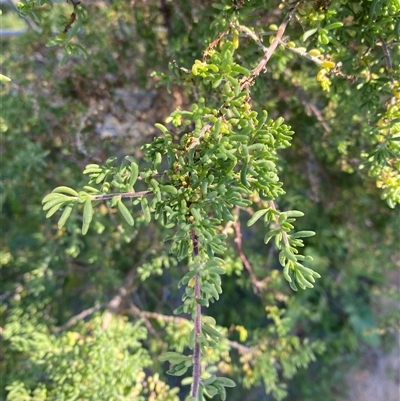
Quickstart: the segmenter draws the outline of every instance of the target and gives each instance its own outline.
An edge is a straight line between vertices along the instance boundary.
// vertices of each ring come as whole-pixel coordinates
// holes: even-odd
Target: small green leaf
[[[244,75],[248,77],[249,76],[251,75],[251,72],[247,69],[237,64],[236,63],[233,67],[232,65],[232,71],[234,71]]]
[[[232,380],[228,378],[224,377],[217,377],[217,378],[215,382],[222,385],[222,386],[227,387],[232,387],[230,388],[236,387],[236,383]]]
[[[67,62],[70,58],[71,57],[70,54],[64,54],[60,61],[59,65],[60,67],[66,64]]]
[[[129,190],[132,190],[137,180],[139,174],[139,170],[138,166],[136,162],[131,162],[130,168],[131,172],[130,171],[129,186]]]
[[[162,192],[168,193],[172,195],[176,195],[178,191],[177,190],[174,186],[170,185],[163,185],[159,187]]]
[[[97,177],[95,181],[96,184],[100,184],[105,178],[106,177],[106,173],[105,172],[101,172],[103,173],[100,173]]]
[[[143,197],[141,199],[141,206],[144,218],[147,223],[149,223],[151,220],[151,214],[150,209],[147,198]]]
[[[303,34],[301,38],[304,43],[310,36],[311,36],[315,34],[318,30],[318,28],[314,28],[312,29],[311,29],[307,31]]]
[[[291,283],[290,281],[289,284],[292,289],[293,290],[297,292],[298,290],[298,289],[296,285],[292,279]]]
[[[0,74],[0,81],[7,82],[11,81],[12,80],[8,77],[2,74]]]
[[[56,193],[61,193],[71,195],[76,197],[78,196],[78,192],[77,192],[71,188],[64,186],[60,186],[58,187],[57,187],[51,192]]]
[[[209,397],[212,398],[217,394],[218,394],[218,389],[214,386],[211,384],[206,386],[205,385],[204,390],[205,394]]]
[[[295,273],[296,280],[300,288],[304,289],[307,288],[314,288],[313,284],[312,284],[304,278],[303,274],[298,270]]]
[[[286,263],[283,270],[283,275],[286,280],[290,283],[292,280],[292,279],[289,273],[290,269],[290,263]]]
[[[209,316],[202,316],[202,320],[204,324],[213,325],[217,324],[216,323],[216,321],[213,317]]]
[[[84,186],[83,189],[85,189],[85,190],[90,192],[94,194],[98,194],[100,191],[96,188],[89,186]]]
[[[169,135],[169,132],[167,128],[163,125],[159,123],[156,123],[155,126],[157,128],[165,135]]]
[[[69,218],[74,207],[74,203],[69,203],[65,208],[58,222],[58,228],[61,229],[65,224],[68,218]]]
[[[48,196],[53,194],[50,194],[43,199],[46,200],[46,201],[43,207],[44,212],[45,211],[52,208],[56,205],[59,205],[60,208],[62,204],[70,200],[70,197],[60,194],[58,194],[58,196],[54,198],[50,198],[50,196]]]
[[[247,225],[249,227],[256,223],[266,212],[267,214],[268,209],[264,209],[256,211],[248,222]]]
[[[290,235],[290,238],[294,239],[299,238],[304,238],[314,236],[316,233],[313,231],[300,231]]]
[[[271,230],[265,235],[264,239],[264,243],[266,244],[275,236],[281,233],[281,230],[277,229],[273,230]]]
[[[288,211],[284,212],[288,218],[293,217],[303,217],[304,215],[304,213],[300,211],[294,210],[290,210],[292,211]]]
[[[91,221],[93,217],[93,208],[92,203],[90,198],[88,198],[85,202],[83,211],[83,215],[82,234],[84,235],[86,234],[89,228]]]
[[[118,201],[117,200],[117,205],[119,210],[129,225],[132,226],[134,225],[134,220],[131,214],[125,205],[122,201],[120,197]]]
[[[291,251],[288,246],[285,246],[283,249],[283,253],[286,257],[289,260],[295,263],[297,260],[295,256]]]
[[[191,358],[190,356],[187,356],[177,352],[166,352],[158,357],[158,360],[163,361],[161,362],[168,361],[172,364],[177,364],[185,361]]]
[[[217,3],[213,3],[210,5],[214,8],[221,10],[227,10],[231,8],[231,6],[226,4],[225,5],[223,4]]]
[[[343,27],[343,23],[341,22],[335,22],[330,24],[326,26],[325,25],[325,29],[329,31],[330,30],[331,30]]]
[[[188,368],[188,367],[183,364],[184,365],[178,364],[180,365],[173,366],[169,371],[168,369],[167,374],[173,375],[176,376],[181,376],[185,374]]]
[[[209,325],[208,324],[204,324],[203,323],[202,328],[204,331],[206,333],[214,339],[217,339],[221,337],[222,335],[220,332]]]
[[[48,218],[55,214],[58,211],[62,205],[63,204],[57,204],[50,208],[51,209],[47,212],[46,217],[47,218]]]
[[[249,186],[248,185],[247,177],[248,167],[248,163],[247,158],[244,162],[242,167],[240,171],[240,178],[241,184],[245,187]]]

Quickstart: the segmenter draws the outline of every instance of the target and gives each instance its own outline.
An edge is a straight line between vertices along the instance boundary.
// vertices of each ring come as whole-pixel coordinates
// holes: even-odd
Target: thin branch
[[[82,3],[80,1],[68,0],[67,1],[67,3],[71,3],[73,6],[73,11],[70,16],[70,18],[68,22],[64,28],[63,33],[65,33],[66,34],[75,22],[77,19],[77,13],[75,12],[78,5]]]
[[[63,325],[57,328],[55,331],[57,333],[61,332],[70,327],[80,320],[82,320],[87,317],[91,315],[102,308],[106,306],[106,304],[105,303],[101,303],[89,308],[82,311],[76,315],[72,317]]]
[[[151,247],[145,252],[143,253],[139,261],[127,274],[124,279],[122,284],[118,290],[117,294],[108,302],[107,307],[107,311],[104,316],[102,325],[103,331],[107,328],[111,320],[112,315],[118,314],[123,300],[134,290],[133,285],[136,274],[137,269],[143,262],[151,251]],[[151,333],[154,334],[154,330],[150,323],[146,319],[145,322],[146,326]]]
[[[218,37],[212,42],[209,45],[203,53],[203,58],[204,58],[209,55],[209,52],[215,48],[221,40],[229,31],[230,30],[226,30],[226,31],[220,33]]]
[[[283,40],[282,39],[279,43],[284,45],[286,49],[296,54],[313,62],[319,66],[325,61],[325,60],[316,56],[313,56],[308,53],[308,52],[303,50],[299,48],[293,47],[288,47],[286,42]]]
[[[297,1],[291,8],[279,27],[275,37],[270,45],[266,50],[263,58],[262,59],[252,72],[251,76],[242,83],[242,89],[246,88],[253,83],[255,79],[264,69],[277,47],[280,43],[287,26],[293,17],[300,2],[301,1]]]
[[[330,127],[325,120],[321,112],[317,107],[317,106],[311,103],[308,103],[307,105],[312,113],[320,123],[324,129],[328,134],[332,131]]]
[[[159,320],[169,323],[172,323],[177,325],[190,324],[190,320],[186,318],[182,317],[166,315],[154,312],[150,312],[141,310],[137,307],[135,305],[131,304],[128,311],[134,315],[140,318]],[[241,344],[235,341],[227,340],[227,343],[230,347],[235,349],[244,354],[250,352],[251,352],[251,348]]]
[[[240,30],[245,36],[249,37],[254,40],[260,49],[265,53],[269,50],[268,49],[254,32],[247,27],[246,26],[238,25],[234,25],[234,27]],[[273,32],[274,34],[276,33],[274,32]]]
[[[130,309],[127,311],[129,312],[136,316],[140,318],[145,318],[164,321],[165,322],[179,324],[183,324],[190,323],[190,320],[186,318],[175,316],[166,315],[155,312],[144,311],[139,309],[139,308],[131,303],[130,305]]]
[[[162,16],[163,14],[165,28],[167,29],[168,35],[169,36],[171,36],[171,5],[166,3],[168,2],[165,0],[160,0],[160,9]]]
[[[300,48],[292,47],[288,47],[286,42],[283,39],[279,42],[286,47],[286,49],[297,54],[298,55],[309,60],[313,62],[318,66],[322,66],[323,62],[328,60],[322,56],[313,56],[308,53]],[[354,83],[357,79],[357,77],[353,75],[348,75],[342,72],[341,69],[342,63],[338,62],[334,68],[329,72],[338,77],[344,78],[351,83]]]
[[[191,71],[188,69],[184,67],[180,67],[177,63],[176,60],[172,60],[172,63],[174,67],[183,72],[186,74],[191,74]]]
[[[193,364],[193,380],[191,390],[191,396],[197,399],[200,380],[201,378],[201,355],[200,344],[198,340],[201,333],[201,305],[196,302],[196,307],[194,325],[194,341]],[[198,256],[199,252],[198,243],[198,238],[196,233],[194,229],[191,230],[193,249],[193,253],[194,257]],[[200,279],[199,274],[196,274],[194,278],[195,280],[194,284],[195,300],[200,299],[201,295],[200,283],[199,281]]]
[[[144,323],[146,327],[152,335],[159,337],[157,333],[154,329],[148,318],[148,317],[145,316],[140,314],[141,311],[140,310],[137,306],[132,303],[130,304],[131,312],[132,310],[133,314],[140,315],[140,316],[144,321]]]
[[[393,64],[387,43],[381,38],[379,38],[380,43],[379,43],[382,47],[382,49],[386,63],[388,71],[390,75],[392,82],[393,80],[392,74],[393,70]]]
[[[251,348],[244,345],[237,343],[239,342],[233,341],[228,340],[228,343],[230,347],[238,350],[240,352],[238,353],[247,354],[250,352],[251,352]]]
[[[392,85],[392,89],[393,89],[395,81],[393,77],[393,64],[390,53],[389,48],[387,44],[383,39],[384,38],[379,38],[380,42],[379,44],[382,46],[382,49],[384,56],[389,77]],[[393,96],[390,100],[390,104],[395,104],[397,99]]]
[[[320,124],[321,124],[327,134],[331,133],[332,129],[331,128],[326,121],[321,111],[315,104],[311,102],[306,92],[299,84],[295,83],[292,84],[297,88],[298,92],[299,100],[300,98],[302,105],[303,103],[315,117]]]
[[[258,280],[246,256],[243,251],[242,244],[242,238],[240,221],[239,216],[239,210],[237,207],[237,218],[234,224],[235,234],[235,242],[237,246],[240,259],[242,260],[242,262],[249,274],[254,288],[259,291],[263,289],[269,281],[269,277],[266,277],[262,280]]]

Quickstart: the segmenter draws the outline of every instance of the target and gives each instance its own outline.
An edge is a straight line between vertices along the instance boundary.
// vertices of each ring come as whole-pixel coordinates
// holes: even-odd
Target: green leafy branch
[[[203,399],[203,394],[212,397],[217,394],[224,400],[226,396],[225,387],[231,387],[233,382],[226,378],[202,379],[201,356],[206,350],[217,346],[220,336],[214,319],[202,316],[202,308],[218,300],[222,290],[221,275],[225,274],[224,260],[217,256],[226,253],[226,235],[220,228],[229,221],[235,221],[234,208],[256,206],[261,198],[269,207],[255,212],[247,224],[251,225],[264,215],[265,224],[275,224],[265,237],[266,244],[273,237],[280,252],[279,259],[284,269],[284,276],[294,290],[310,288],[319,274],[301,264],[307,258],[299,254],[298,248],[304,245],[302,239],[315,234],[310,231],[292,232],[295,218],[304,215],[299,211],[278,212],[273,200],[285,193],[276,171],[277,151],[290,145],[293,133],[283,118],[269,119],[266,110],[260,114],[251,107],[249,89],[251,82],[264,68],[294,13],[293,7],[283,22],[276,38],[256,68],[251,72],[234,61],[236,46],[233,41],[219,39],[219,50],[212,48],[205,53],[203,60],[196,60],[191,69],[191,78],[202,92],[213,94],[206,99],[201,97],[193,103],[190,110],[175,110],[167,120],[174,128],[169,129],[161,124],[155,124],[162,134],[143,147],[145,161],[149,164],[140,171],[138,163],[128,155],[117,168],[113,157],[103,165],[89,164],[83,173],[89,176],[89,184],[79,191],[63,186],[57,188],[43,199],[43,206],[48,218],[59,210],[63,210],[58,226],[62,228],[76,204],[83,204],[82,234],[87,233],[94,214],[93,204],[100,201],[109,202],[110,207],[117,208],[129,225],[134,225],[134,217],[123,199],[129,198],[132,206],[140,205],[146,224],[153,219],[172,232],[163,241],[172,241],[170,251],[179,260],[188,259],[189,270],[179,282],[179,286],[185,286],[182,303],[174,312],[190,314],[195,324],[187,342],[194,355],[188,357],[184,354],[168,353],[162,357],[171,362],[169,373],[178,376],[185,374],[189,368],[193,368],[191,393],[188,400]],[[134,190],[137,184],[146,188],[141,191]]]

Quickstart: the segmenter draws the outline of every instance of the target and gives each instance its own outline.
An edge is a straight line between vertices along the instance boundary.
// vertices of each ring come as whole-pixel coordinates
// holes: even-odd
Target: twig
[[[240,259],[242,260],[242,262],[249,274],[254,288],[257,290],[262,290],[266,285],[269,280],[269,277],[266,277],[262,280],[258,280],[246,256],[243,251],[242,244],[242,238],[240,221],[239,216],[239,210],[237,207],[237,218],[234,224],[235,234],[235,242],[237,246]]]
[[[208,56],[210,51],[214,49],[225,35],[230,31],[228,30],[225,31],[220,33],[218,37],[212,42],[209,45],[203,53],[203,58],[207,57]]]
[[[144,321],[144,323],[146,327],[152,335],[157,336],[159,337],[153,327],[149,320],[146,316],[141,315],[141,319],[142,317]],[[138,315],[140,314],[140,310],[137,306],[132,303],[130,305],[131,310],[134,314]]]
[[[240,353],[245,354],[249,354],[247,353],[251,352],[251,348],[244,345],[237,343],[239,342],[233,341],[228,340],[228,343],[231,348],[237,349]]]
[[[392,89],[393,89],[395,81],[393,77],[393,63],[392,61],[390,52],[387,43],[382,39],[384,38],[379,38],[379,39],[381,43],[379,43],[382,47],[382,49],[384,56],[388,73],[392,85]],[[396,97],[393,96],[390,100],[390,104],[395,104],[396,102]]]
[[[330,127],[326,122],[321,112],[314,104],[310,103],[307,104],[307,105],[312,113],[320,123],[324,129],[328,134],[332,131]]]
[[[121,286],[118,290],[117,294],[108,302],[107,307],[107,311],[103,319],[102,328],[104,330],[107,328],[111,320],[112,315],[118,313],[122,302],[133,290],[133,285],[136,274],[137,269],[143,262],[147,257],[151,250],[150,247],[141,257],[139,262],[131,269],[125,277]],[[154,330],[150,323],[145,321],[146,326],[151,333],[154,334]]]
[[[197,400],[199,386],[201,375],[201,355],[200,344],[198,340],[201,333],[201,306],[196,300],[196,306],[194,326],[194,341],[193,364],[193,380],[191,390],[191,396]],[[198,238],[196,233],[194,229],[191,230],[193,249],[193,253],[194,257],[198,256],[199,252],[198,243]],[[199,274],[196,274],[194,278],[195,280],[194,284],[195,300],[200,299],[201,295],[200,285],[199,278],[200,280]]]
[[[320,124],[321,124],[327,134],[331,133],[332,129],[331,128],[326,121],[321,111],[316,105],[312,103],[308,97],[307,93],[305,91],[301,86],[296,83],[292,84],[297,88],[299,96],[301,103],[306,105],[306,106],[315,117]]]
[[[57,328],[55,331],[57,333],[61,332],[75,324],[76,322],[85,318],[91,315],[102,308],[106,306],[106,304],[105,303],[101,303],[82,311],[76,315],[72,317],[63,325]]]
[[[393,69],[393,65],[390,53],[387,45],[385,41],[381,38],[379,38],[382,49],[386,63],[388,71],[390,75],[392,82],[393,80],[392,74]]]
[[[288,47],[286,42],[282,40],[279,42],[284,45],[286,49],[298,55],[311,61],[320,66],[324,61],[324,60],[316,56],[313,56],[311,55],[307,52],[299,48],[293,47]]]
[[[164,24],[167,30],[168,34],[168,36],[171,36],[171,6],[169,3],[168,5],[166,0],[160,0],[160,9],[161,13],[163,16],[164,20]]]
[[[130,307],[129,312],[136,316],[141,318],[159,320],[170,323],[173,323],[177,325],[190,324],[190,320],[186,318],[182,317],[166,315],[154,312],[150,312],[141,310],[136,306],[131,304]],[[245,354],[251,351],[251,348],[241,344],[235,341],[227,340],[227,344],[232,348],[237,349],[241,353]]]
[[[144,311],[139,309],[139,308],[131,303],[130,305],[130,309],[128,311],[134,315],[139,317],[141,318],[145,318],[157,320],[161,320],[165,322],[180,324],[181,323],[189,324],[190,323],[189,319],[181,317],[175,316],[166,315],[155,312]]]
[[[255,33],[256,32],[251,31],[248,27],[240,25],[234,25],[234,27],[240,30],[245,36],[249,37],[254,40],[260,49],[265,53],[269,50],[268,49],[259,38]],[[274,34],[276,33],[274,32],[273,32]]]
[[[243,81],[241,89],[244,89],[252,84],[257,76],[263,71],[266,65],[270,59],[273,53],[281,41],[284,33],[288,24],[293,17],[296,11],[298,5],[301,1],[297,1],[292,7],[280,25],[277,32],[275,37],[270,45],[266,50],[263,58],[262,59],[252,72],[251,76],[247,79]]]
[[[321,66],[326,59],[319,57],[310,55],[310,54],[300,48],[290,47],[288,47],[286,42],[282,40],[279,42],[286,47],[286,49],[299,55],[302,57],[307,59],[315,63],[316,65]],[[342,72],[340,68],[341,68],[342,64],[341,62],[338,62],[334,68],[330,70],[331,71],[329,72],[338,77],[344,78],[351,83],[354,83],[357,79],[357,77],[353,75],[348,75]]]
[[[67,3],[71,3],[73,6],[73,10],[75,10],[71,13],[70,18],[68,22],[64,28],[63,33],[65,33],[66,34],[72,26],[76,20],[77,18],[77,13],[75,12],[78,5],[82,3],[80,1],[68,0],[67,1]]]

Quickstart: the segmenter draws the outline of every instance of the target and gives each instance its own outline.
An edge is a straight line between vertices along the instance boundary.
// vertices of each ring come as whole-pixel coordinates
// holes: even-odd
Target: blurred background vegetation
[[[26,30],[23,34],[1,36],[1,73],[13,79],[1,85],[1,233],[0,400],[179,400],[187,390],[177,378],[165,376],[166,367],[156,357],[168,348],[182,351],[189,329],[185,321],[171,316],[181,297],[176,285],[188,267],[170,256],[162,241],[165,232],[156,225],[145,226],[138,211],[134,228],[129,227],[105,205],[101,205],[87,236],[80,236],[81,216],[75,216],[59,231],[54,220],[46,220],[40,204],[44,195],[57,185],[82,185],[84,165],[130,154],[141,159],[140,146],[157,135],[153,127],[177,107],[185,108],[197,91],[182,83],[180,67],[189,68],[228,22],[235,9],[213,7],[211,1],[85,1],[80,30],[71,41],[85,49],[65,60],[63,48],[47,45],[68,23],[72,4],[37,2],[27,23],[19,17],[11,2],[1,2],[2,30]],[[305,2],[287,34],[299,46],[316,47],[342,64],[341,74],[332,77],[330,91],[324,91],[317,79],[319,67],[287,49],[279,49],[253,89],[252,101],[275,118],[282,115],[296,132],[291,148],[280,153],[280,176],[287,194],[278,201],[280,209],[298,209],[306,214],[297,227],[317,231],[304,250],[315,259],[312,265],[322,276],[312,291],[293,293],[281,276],[277,250],[263,244],[263,233],[245,226],[246,212],[242,212],[243,251],[253,268],[254,277],[245,269],[231,228],[232,239],[221,300],[209,310],[226,334],[215,355],[206,356],[210,366],[239,383],[228,395],[229,400],[269,400],[287,395],[291,401],[346,399],[345,373],[365,355],[380,350],[387,353],[395,346],[393,334],[398,331],[399,216],[393,208],[400,190],[396,176],[390,188],[384,171],[400,167],[391,161],[399,148],[386,147],[385,166],[370,168],[379,138],[379,122],[388,117],[391,97],[390,83],[399,78],[399,37],[390,38],[386,24],[398,25],[400,10],[387,12],[394,20],[382,22],[386,8],[397,2],[324,1]],[[276,0],[238,1],[240,22],[265,35],[265,43],[285,14]],[[352,14],[354,35],[348,31],[332,36],[330,45],[315,36],[303,44],[299,38],[316,21],[349,19]],[[256,45],[242,38],[239,61],[248,68],[254,68],[261,56]],[[390,72],[379,40],[392,45]],[[398,119],[398,108],[389,112]],[[231,2],[215,2],[225,7]]]

